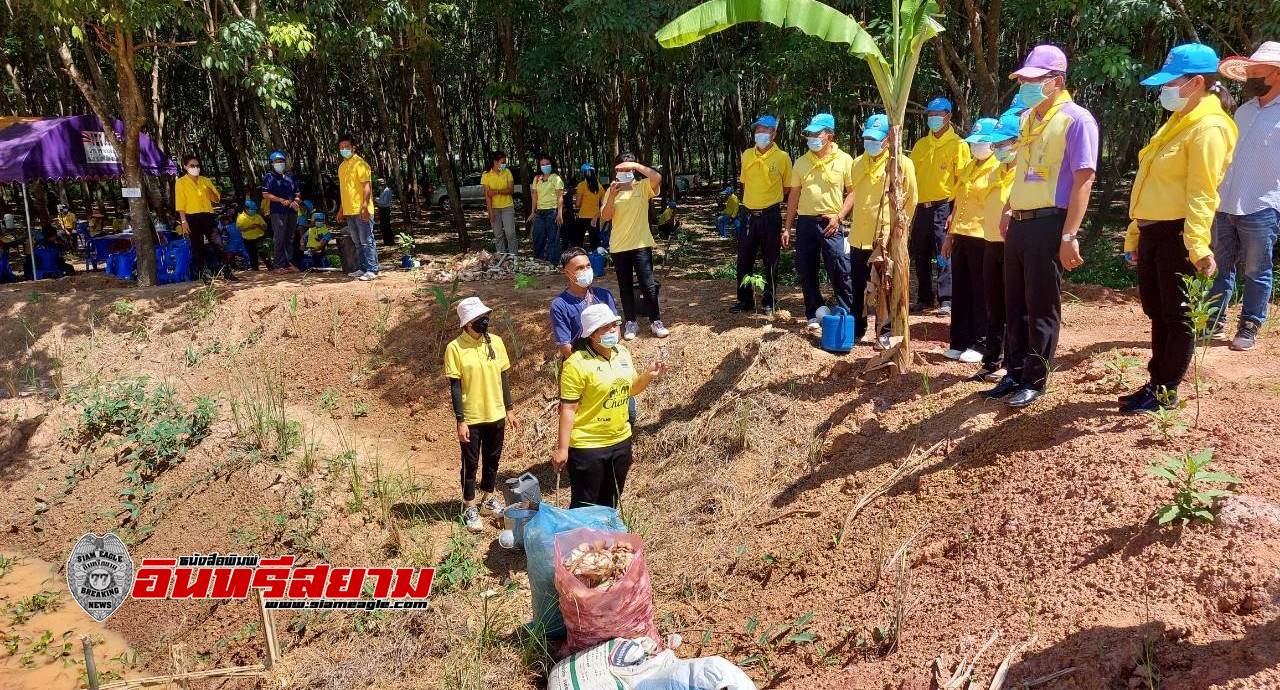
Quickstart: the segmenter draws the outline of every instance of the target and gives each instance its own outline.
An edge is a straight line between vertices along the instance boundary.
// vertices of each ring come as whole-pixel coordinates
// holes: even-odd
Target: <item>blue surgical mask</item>
[[[275,162],[272,167],[278,173],[283,173],[286,167],[284,162]]]
[[[341,157],[344,159],[349,159],[353,154],[352,149],[348,148],[341,148],[339,152]]]
[[[884,150],[884,142],[882,141],[868,139],[864,139],[863,142],[865,153],[871,156],[877,156]]]
[[[762,149],[767,147],[770,143],[772,139],[772,135],[767,132],[754,133],[754,142],[756,147]]]
[[[614,330],[602,336],[601,341],[601,345],[612,348],[618,345],[619,337],[617,330]]]
[[[540,165],[540,170],[542,174],[546,175],[550,174],[552,170],[552,166],[548,164]]]
[[[1043,89],[1043,83],[1035,82],[1028,82],[1020,84],[1018,93],[1024,104],[1029,108],[1034,108],[1048,98]]]
[[[823,147],[824,143],[823,139],[820,137],[808,137],[806,140],[806,145],[809,150],[815,152],[819,150]]]
[[[945,123],[945,118],[942,116],[929,116],[927,119],[927,126],[931,132],[936,133],[942,129]]]
[[[498,164],[498,166],[500,171],[505,171],[507,168],[507,163],[503,162],[502,162]]]
[[[996,148],[994,151],[994,155],[1000,163],[1007,163],[1011,162],[1015,159],[1016,155],[1014,148],[1011,146],[1006,147]]]

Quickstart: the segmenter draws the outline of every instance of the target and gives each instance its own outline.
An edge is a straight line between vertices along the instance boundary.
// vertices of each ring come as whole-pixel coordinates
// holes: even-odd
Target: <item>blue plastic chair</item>
[[[76,222],[75,229],[76,234],[82,238],[84,246],[86,270],[97,270],[100,261],[103,261],[105,257],[99,257],[89,230],[89,225],[88,221],[81,220]]]
[[[107,274],[113,277],[124,280],[133,280],[136,267],[136,252],[132,250],[121,252],[115,252],[107,256],[105,270]]]
[[[157,284],[167,284],[190,281],[191,250],[189,241],[185,239],[177,239],[157,248]]]
[[[35,262],[35,279],[52,278],[62,278],[61,261],[62,252],[57,248],[42,244],[36,246],[34,254]]]
[[[0,254],[0,284],[18,282],[17,276],[12,273],[9,254],[9,249],[6,247]]]
[[[252,263],[245,242],[241,233],[235,224],[227,224],[223,229],[224,252],[241,257],[244,262],[243,266],[247,267]]]

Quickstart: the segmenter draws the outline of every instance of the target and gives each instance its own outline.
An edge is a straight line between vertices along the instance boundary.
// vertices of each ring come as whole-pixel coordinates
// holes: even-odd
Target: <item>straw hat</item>
[[[1236,81],[1243,81],[1247,79],[1246,71],[1249,66],[1256,65],[1265,65],[1280,68],[1280,42],[1268,41],[1262,43],[1254,53],[1248,58],[1241,56],[1231,56],[1223,59],[1219,65],[1219,71],[1223,76]]]

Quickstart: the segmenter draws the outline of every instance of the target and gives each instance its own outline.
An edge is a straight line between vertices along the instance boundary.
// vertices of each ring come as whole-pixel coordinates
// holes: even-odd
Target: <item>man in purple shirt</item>
[[[573,342],[581,333],[581,314],[586,307],[596,303],[606,303],[614,313],[618,311],[613,297],[607,289],[600,287],[591,287],[594,275],[588,256],[582,248],[573,247],[564,251],[561,256],[561,264],[569,286],[552,301],[550,309],[550,324],[562,361],[571,355]]]
[[[1025,408],[1043,394],[1052,365],[1061,325],[1061,269],[1073,270],[1083,264],[1077,238],[1087,207],[1097,166],[1099,131],[1092,113],[1074,103],[1064,81],[1068,62],[1060,47],[1039,44],[1030,53],[1021,68],[1009,76],[1019,81],[1019,97],[1031,109],[1024,115],[1013,183],[1000,227],[1005,240],[1004,274],[1007,324],[1007,375],[993,388],[982,393],[989,399],[1006,398],[1010,407]]]

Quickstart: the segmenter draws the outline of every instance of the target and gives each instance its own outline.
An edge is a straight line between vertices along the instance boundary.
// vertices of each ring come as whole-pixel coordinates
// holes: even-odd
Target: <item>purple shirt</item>
[[[1099,142],[1099,129],[1095,118],[1089,111],[1073,101],[1062,106],[1056,117],[1070,117],[1072,121],[1067,130],[1064,154],[1055,192],[1055,205],[1064,209],[1068,208],[1071,188],[1075,171],[1084,169],[1097,170]]]
[[[607,289],[599,287],[589,287],[586,297],[580,298],[566,289],[552,300],[550,311],[550,322],[557,346],[570,344],[581,335],[581,315],[587,306],[596,303],[606,303],[614,313],[618,311],[613,297]]]

